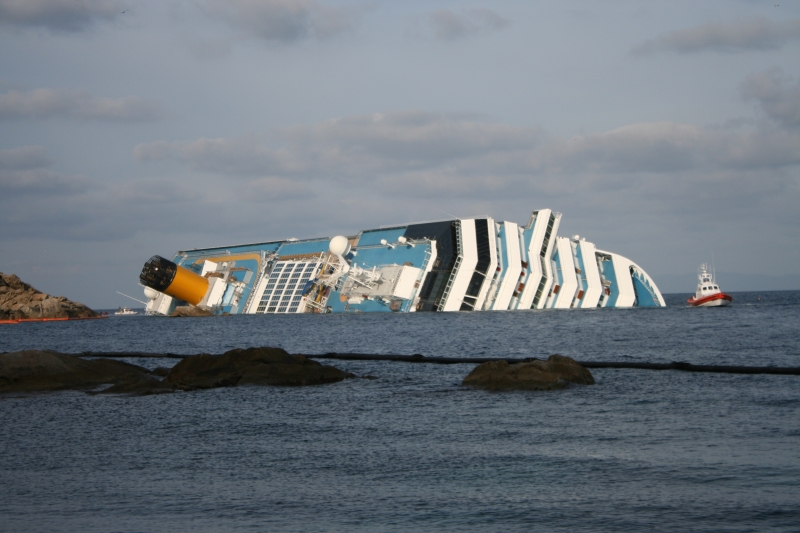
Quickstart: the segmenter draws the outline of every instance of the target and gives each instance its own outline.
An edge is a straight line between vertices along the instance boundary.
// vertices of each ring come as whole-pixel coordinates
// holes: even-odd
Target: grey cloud
[[[81,241],[99,241],[126,238],[141,230],[159,231],[205,229],[203,217],[194,217],[198,210],[208,211],[211,203],[204,194],[197,192],[196,186],[186,187],[174,184],[168,179],[148,180],[119,184],[108,184],[97,180],[64,176],[51,171],[0,172],[0,224],[6,231],[0,237],[0,241],[32,237]]]
[[[630,125],[606,132],[577,137],[571,140],[554,140],[543,147],[534,154],[533,161],[536,166],[554,171],[565,172],[583,171],[602,172],[671,172],[683,170],[696,166],[702,158],[703,148],[700,143],[706,138],[707,133],[692,125],[669,123],[647,123]]]
[[[428,14],[428,23],[433,31],[435,37],[442,40],[449,41],[473,37],[500,30],[508,26],[510,21],[493,11],[485,8],[466,9],[459,12],[448,9],[440,9]]]
[[[720,169],[778,169],[800,164],[800,135],[791,131],[773,130],[761,130],[743,133],[727,133],[691,125],[664,122],[629,125],[607,132],[579,137],[570,141],[555,140],[534,152],[532,167],[561,172],[668,173]]]
[[[784,126],[792,128],[800,127],[800,80],[794,83],[781,69],[776,67],[748,76],[740,87],[742,95],[745,99],[756,100],[768,117]]]
[[[769,169],[783,169],[800,164],[800,132],[787,130],[773,129],[763,129],[743,134],[723,137],[717,152],[717,160],[720,168],[748,170]]]
[[[23,92],[14,90],[0,94],[0,120],[21,119],[65,118],[85,120],[96,120],[128,122],[157,120],[162,112],[157,104],[135,97],[112,98],[92,96],[89,92],[43,88]]]
[[[57,31],[79,32],[88,28],[98,21],[105,20],[112,20],[124,10],[123,4],[117,0],[0,0],[0,24],[21,27],[42,27]]]
[[[247,200],[253,202],[257,202],[296,199],[302,198],[307,199],[315,195],[306,185],[289,179],[272,177],[265,177],[248,182],[244,188]]]
[[[90,183],[85,179],[73,177],[66,177],[53,172],[40,169],[30,170],[0,170],[0,188],[4,202],[24,196],[47,197],[79,194],[89,189]]]
[[[17,170],[22,170],[40,168],[49,166],[52,162],[48,156],[46,150],[40,146],[25,146],[17,148],[0,150],[0,169]]]
[[[255,176],[282,173],[292,173],[298,170],[287,156],[285,150],[270,148],[251,138],[229,139],[204,139],[192,141],[167,143],[162,141],[137,145],[134,149],[134,156],[141,161],[160,161],[175,158],[188,165],[192,170],[230,175]]]
[[[141,161],[163,160],[174,157],[196,170],[232,175],[251,176],[277,175],[314,177],[333,173],[341,177],[368,176],[449,164],[483,155],[498,157],[509,152],[530,149],[543,134],[537,130],[492,123],[486,123],[420,111],[410,111],[335,119],[313,125],[288,128],[279,132],[277,146],[268,145],[254,138],[230,139],[200,139],[193,141],[169,143],[157,142],[138,145],[133,153]]]
[[[449,160],[467,157],[474,157],[480,154],[525,150],[535,145],[543,136],[539,129],[519,127],[421,111],[407,111],[345,118],[326,121],[309,127],[303,127],[286,130],[287,136],[299,145],[312,145],[322,159],[345,162],[355,159],[375,158],[392,161],[394,167],[409,168],[445,163]]]
[[[352,30],[360,15],[360,10],[351,8],[325,6],[313,0],[211,0],[204,5],[210,16],[223,20],[235,29],[243,32],[250,36],[270,42],[290,43],[308,38],[322,39],[332,37]]]
[[[281,130],[270,144],[254,138],[232,139],[207,139],[170,143],[158,142],[136,146],[134,153],[142,161],[177,159],[193,170],[249,178],[266,176],[308,180],[336,179],[341,182],[366,184],[378,179],[423,181],[435,175],[444,180],[460,179],[462,184],[498,190],[498,184],[511,184],[526,176],[574,175],[582,173],[605,174],[647,173],[662,174],[729,169],[778,169],[800,164],[800,133],[789,130],[765,129],[742,133],[729,132],[670,122],[633,124],[605,132],[566,139],[545,136],[540,130],[486,122],[453,119],[442,115],[413,111],[346,118]]]
[[[682,54],[696,53],[708,50],[726,53],[735,53],[749,51],[759,51],[780,49],[791,41],[800,40],[800,20],[792,20],[784,22],[774,22],[761,17],[754,17],[728,24],[712,23],[662,34],[639,45],[632,50],[635,55],[649,55],[661,51],[676,52]]]

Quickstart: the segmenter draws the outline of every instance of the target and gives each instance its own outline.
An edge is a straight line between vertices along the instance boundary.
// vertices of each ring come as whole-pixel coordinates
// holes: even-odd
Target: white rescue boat
[[[722,292],[717,284],[714,275],[709,270],[708,265],[704,263],[700,267],[700,273],[698,274],[699,282],[694,296],[686,301],[688,304],[695,307],[707,307],[726,306],[730,304],[732,300],[732,296]]]

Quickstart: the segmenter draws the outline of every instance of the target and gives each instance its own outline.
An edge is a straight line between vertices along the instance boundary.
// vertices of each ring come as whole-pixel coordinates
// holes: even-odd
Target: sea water
[[[800,531],[800,376],[708,374],[667,371],[593,369],[597,384],[544,392],[485,392],[460,386],[474,364],[445,365],[371,361],[323,361],[362,376],[376,377],[305,388],[241,387],[142,397],[92,396],[77,392],[0,396],[0,531],[73,532],[360,531]],[[17,324],[0,328],[0,352],[39,347],[67,352],[120,351],[219,353],[238,346],[280,346],[293,353],[358,352],[463,357],[544,357],[555,352],[585,361],[684,361],[696,364],[800,366],[800,292],[735,293],[731,308],[688,309],[684,295],[667,296],[667,309],[616,309],[438,314],[249,316],[173,319],[134,316],[92,321]],[[129,359],[148,367],[172,365],[175,359]]]

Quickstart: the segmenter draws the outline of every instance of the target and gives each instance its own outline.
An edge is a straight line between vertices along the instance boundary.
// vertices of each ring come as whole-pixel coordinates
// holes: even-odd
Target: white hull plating
[[[730,301],[723,299],[719,299],[701,303],[696,305],[696,307],[722,307],[730,305]]]

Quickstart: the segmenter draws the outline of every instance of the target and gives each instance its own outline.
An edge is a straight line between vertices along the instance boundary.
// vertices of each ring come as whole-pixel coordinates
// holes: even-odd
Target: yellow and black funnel
[[[208,280],[203,277],[160,256],[155,256],[150,258],[145,264],[140,275],[140,282],[145,286],[191,304],[196,305],[202,301],[208,289]]]

